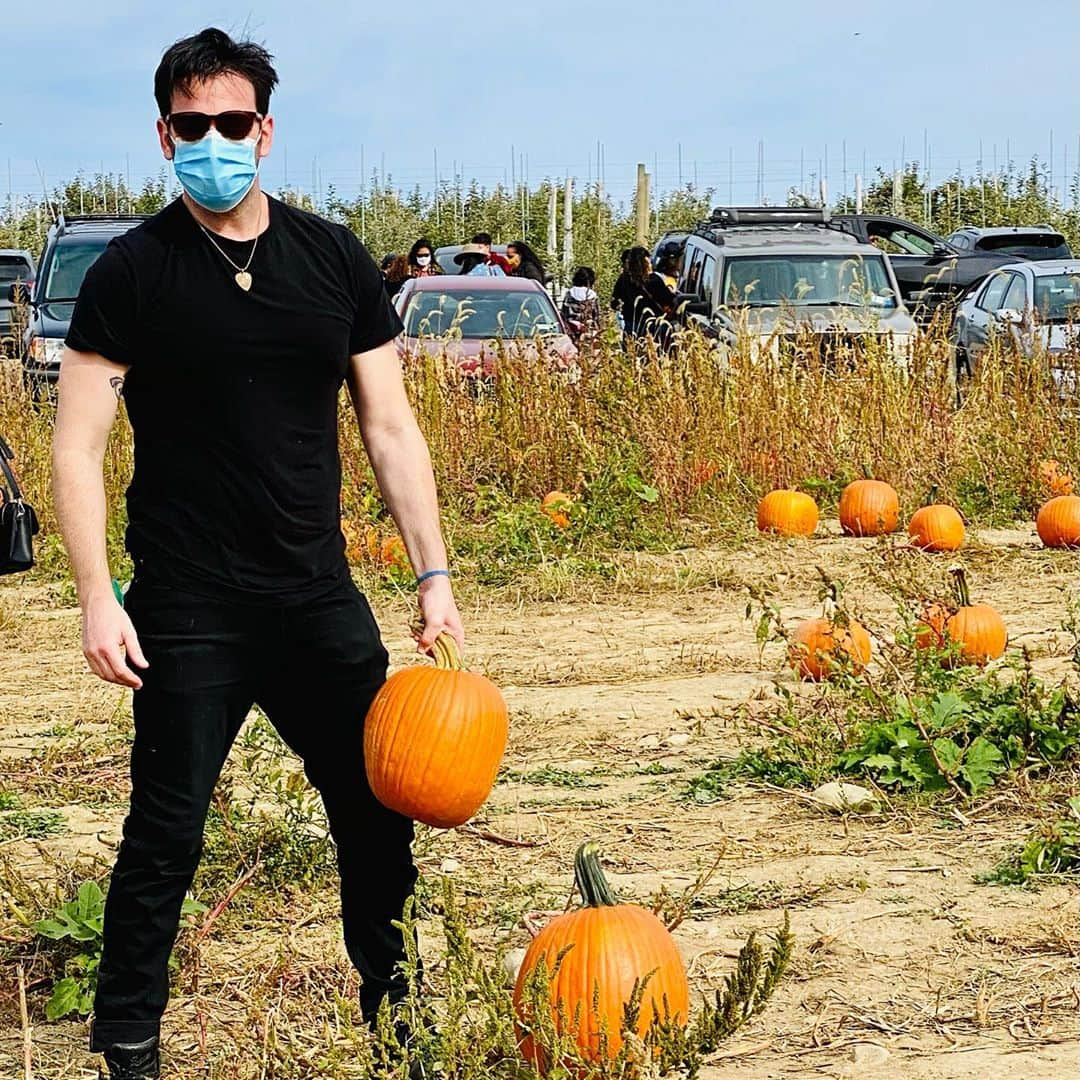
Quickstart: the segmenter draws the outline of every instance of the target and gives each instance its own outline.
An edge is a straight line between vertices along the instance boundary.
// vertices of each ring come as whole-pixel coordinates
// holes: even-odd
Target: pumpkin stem
[[[936,505],[938,500],[938,485],[935,483],[930,486],[928,501],[928,505]]]
[[[861,466],[864,479],[874,479],[873,474],[869,462],[865,461],[864,461]]]
[[[950,569],[950,573],[954,580],[954,589],[958,607],[962,608],[970,606],[970,594],[965,571],[963,567],[957,566]]]
[[[586,907],[615,906],[617,903],[599,863],[599,850],[597,845],[590,841],[581,845],[575,856],[575,880]]]
[[[463,670],[463,665],[456,641],[448,633],[444,632],[438,635],[432,647],[436,666],[441,669],[452,670]]]

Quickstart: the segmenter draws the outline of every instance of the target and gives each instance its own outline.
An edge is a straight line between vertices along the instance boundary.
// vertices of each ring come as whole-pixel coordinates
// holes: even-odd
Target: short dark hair
[[[471,242],[475,244],[490,246],[493,242],[491,234],[486,232],[480,232],[473,235]]]
[[[590,267],[580,266],[575,270],[572,281],[573,287],[591,287],[594,283],[595,279],[595,275]]]
[[[251,41],[236,42],[220,29],[208,28],[197,34],[177,41],[166,50],[156,71],[154,79],[154,93],[160,115],[165,118],[171,111],[172,94],[176,89],[187,94],[194,84],[226,74],[234,74],[248,80],[254,88],[257,111],[265,116],[268,112],[271,93],[278,83],[278,76],[272,64],[273,57],[265,48]]]

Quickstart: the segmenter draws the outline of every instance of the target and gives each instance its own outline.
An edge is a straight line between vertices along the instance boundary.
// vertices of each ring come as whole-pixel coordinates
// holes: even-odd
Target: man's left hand
[[[424,625],[423,630],[417,640],[417,651],[423,654],[429,654],[436,639],[440,633],[446,632],[454,639],[460,649],[464,649],[464,632],[462,623],[452,591],[449,579],[443,576],[439,576],[427,580],[419,586],[419,606]]]

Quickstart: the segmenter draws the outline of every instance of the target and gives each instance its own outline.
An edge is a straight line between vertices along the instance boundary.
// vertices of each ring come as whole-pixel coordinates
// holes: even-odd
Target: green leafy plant
[[[960,675],[952,688],[911,695],[896,694],[888,703],[891,717],[866,723],[853,746],[839,754],[838,765],[843,771],[865,773],[883,786],[894,786],[904,790],[936,791],[951,788],[965,795],[976,795],[992,787],[999,775],[1016,768],[1036,768],[1065,760],[1080,751],[1080,711],[1064,687],[1048,691],[1024,665],[1013,680],[995,674]]]
[[[1038,826],[1018,852],[994,871],[986,880],[999,884],[1025,884],[1044,878],[1067,878],[1080,881],[1080,796],[1068,800],[1068,816]]]
[[[102,950],[105,897],[96,881],[88,880],[80,885],[74,899],[58,906],[50,916],[33,924],[33,930],[40,937],[64,946],[63,966],[64,976],[54,983],[53,990],[45,1009],[47,1018],[52,1022],[74,1012],[84,1016],[91,1011]],[[184,899],[180,918],[187,920],[207,910],[206,906],[190,898]],[[170,970],[176,970],[176,960],[170,956]]]

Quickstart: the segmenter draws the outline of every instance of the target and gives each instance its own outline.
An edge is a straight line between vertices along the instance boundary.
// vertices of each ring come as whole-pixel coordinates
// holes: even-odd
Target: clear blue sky
[[[77,172],[130,172],[134,181],[161,168],[153,130],[152,74],[165,45],[208,24],[250,33],[274,52],[282,83],[273,103],[279,137],[264,170],[268,189],[282,184],[286,159],[291,184],[311,189],[314,163],[321,184],[351,195],[360,186],[362,149],[368,172],[383,165],[402,187],[432,187],[436,150],[443,178],[458,170],[488,186],[511,176],[512,146],[534,184],[549,175],[596,176],[597,143],[603,143],[607,187],[620,199],[631,188],[635,161],[658,164],[659,187],[676,186],[681,145],[682,177],[727,194],[731,159],[736,203],[757,198],[758,140],[763,140],[766,191],[773,199],[817,173],[827,154],[830,193],[842,188],[845,143],[848,188],[862,167],[923,158],[925,132],[934,174],[976,171],[981,141],[985,170],[1005,165],[1006,145],[1019,165],[1036,153],[1047,160],[1053,131],[1055,185],[1076,171],[1080,125],[1080,2],[1075,1],[837,0],[825,5],[792,0],[673,0],[663,3],[579,0],[352,3],[343,2],[189,3],[183,5],[55,0],[45,8],[26,2],[6,5],[2,24],[6,47],[0,70],[0,192],[6,186],[8,162],[15,192],[40,191],[39,166],[51,185]]]

